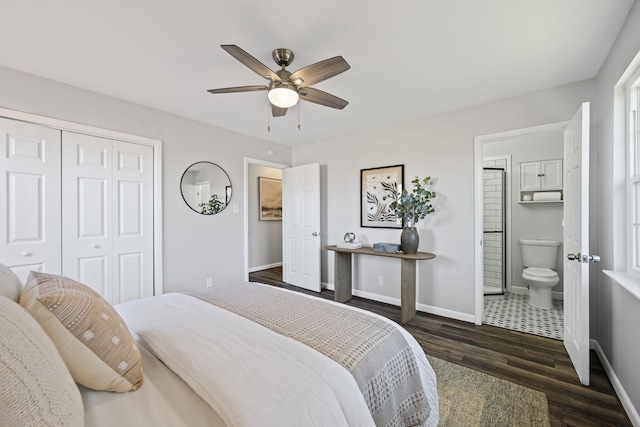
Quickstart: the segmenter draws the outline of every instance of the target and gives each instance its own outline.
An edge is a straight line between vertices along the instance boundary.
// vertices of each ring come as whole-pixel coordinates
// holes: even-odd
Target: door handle
[[[575,254],[567,254],[567,258],[572,261],[574,260],[580,262],[586,263],[591,262],[600,262],[600,257],[597,255],[582,255],[579,253]]]
[[[95,248],[94,249],[101,247],[97,244],[91,244],[91,248]]]
[[[575,261],[581,262],[582,258],[580,253],[574,254],[570,254],[572,253],[568,254],[567,255],[567,259],[571,261],[577,260]]]
[[[26,257],[33,255],[30,253],[32,252],[23,251],[21,254],[21,256]]]
[[[312,235],[313,236],[318,236],[318,233],[317,232],[313,232]]]

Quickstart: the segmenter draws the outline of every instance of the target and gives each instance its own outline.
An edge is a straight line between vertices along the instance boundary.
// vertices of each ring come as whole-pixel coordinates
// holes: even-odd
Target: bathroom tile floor
[[[483,317],[483,323],[490,325],[560,340],[563,339],[564,322],[563,307],[563,300],[553,300],[554,308],[548,310],[535,308],[528,305],[528,295],[505,293],[504,297],[485,297]]]

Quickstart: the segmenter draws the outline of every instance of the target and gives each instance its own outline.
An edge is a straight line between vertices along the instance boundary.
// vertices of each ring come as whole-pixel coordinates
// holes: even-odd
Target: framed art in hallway
[[[282,180],[278,179],[263,177],[258,177],[259,181],[259,221],[282,221]]]
[[[404,184],[404,165],[395,165],[393,166],[380,167],[361,170],[361,227],[380,228],[402,228],[402,225],[395,214],[389,209],[389,205],[396,200],[399,192],[401,192]]]

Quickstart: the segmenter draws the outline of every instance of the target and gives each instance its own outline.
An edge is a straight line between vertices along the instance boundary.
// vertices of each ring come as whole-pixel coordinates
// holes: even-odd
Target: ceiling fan
[[[323,91],[308,87],[312,85],[328,79],[348,70],[350,66],[340,55],[305,67],[292,73],[285,69],[293,62],[294,55],[291,50],[282,48],[272,51],[272,58],[282,68],[275,72],[236,45],[220,45],[224,50],[250,69],[264,78],[270,81],[269,85],[258,85],[211,89],[207,91],[214,94],[223,93],[246,92],[268,90],[268,97],[271,104],[272,115],[276,117],[285,115],[288,109],[296,104],[299,99],[340,110],[348,105],[347,101]]]

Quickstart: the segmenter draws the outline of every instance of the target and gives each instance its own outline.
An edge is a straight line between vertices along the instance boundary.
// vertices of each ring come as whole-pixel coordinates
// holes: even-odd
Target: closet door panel
[[[9,236],[8,243],[11,244],[35,242],[40,242],[44,241],[43,231],[44,231],[44,175],[12,172],[7,174],[8,184],[7,193],[8,191],[9,221]]]
[[[119,303],[134,299],[153,295],[153,147],[118,141],[114,141],[114,225],[115,235],[113,240],[114,258],[114,303]]]
[[[7,191],[2,191],[0,213],[0,262],[12,268],[24,283],[30,270],[42,271],[57,274],[61,272],[60,239],[60,181],[61,165],[60,161],[61,139],[60,131],[29,123],[0,118],[0,188]]]
[[[113,297],[112,286],[112,269],[113,205],[112,140],[68,132],[63,132],[62,165],[62,202],[62,232],[63,274],[89,286],[111,302]]]
[[[78,274],[76,280],[88,286],[101,295],[106,295],[110,294],[110,283],[107,281],[109,277],[107,270],[109,264],[107,256],[95,256],[83,257],[81,256],[77,258],[77,266]]]
[[[119,287],[118,291],[121,302],[148,296],[148,292],[145,288],[144,283],[144,254],[139,252],[137,253],[123,253],[118,256],[118,268],[119,274],[118,283]]]

